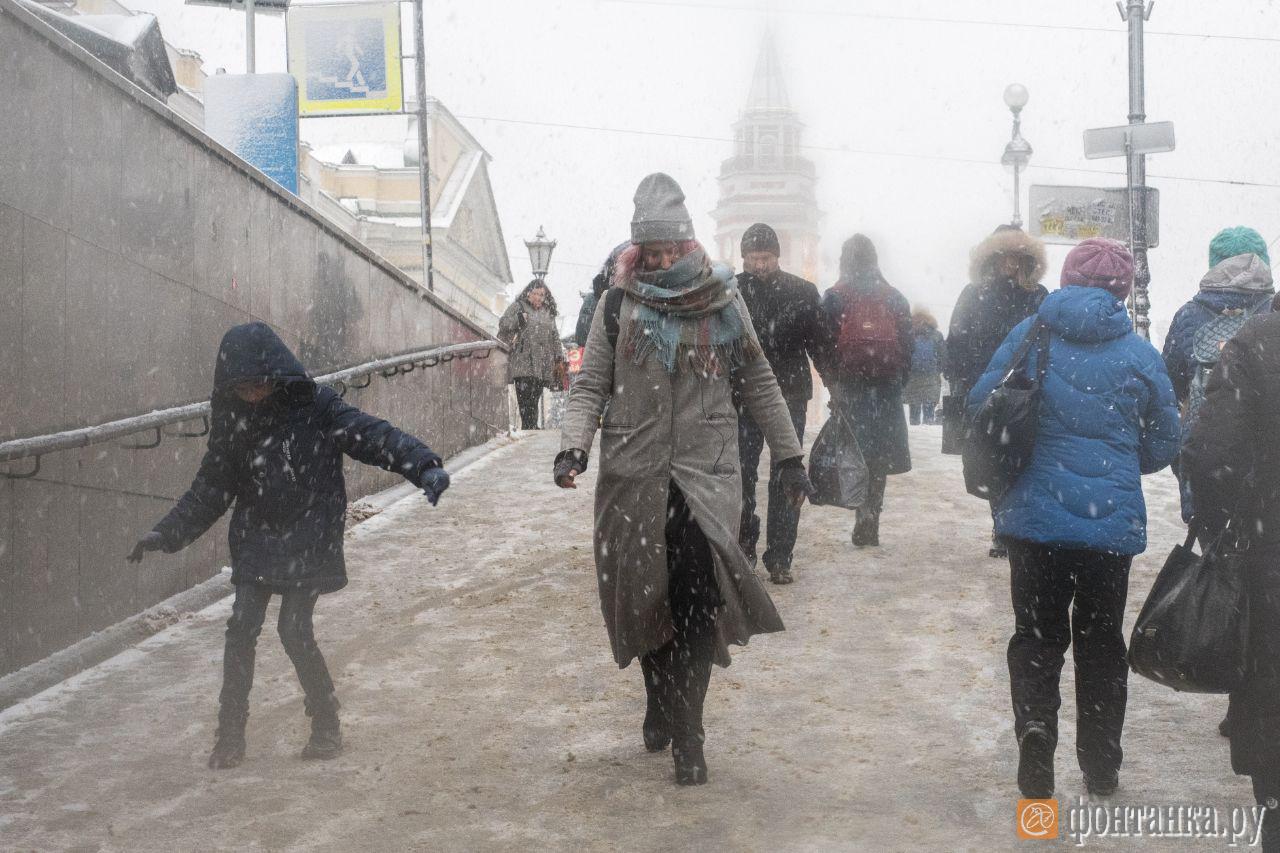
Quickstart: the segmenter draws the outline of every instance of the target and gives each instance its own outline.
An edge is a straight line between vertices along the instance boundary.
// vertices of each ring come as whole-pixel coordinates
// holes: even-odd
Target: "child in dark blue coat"
[[[334,685],[313,634],[312,617],[319,594],[340,590],[347,582],[343,552],[346,500],[342,455],[400,474],[423,489],[433,506],[450,483],[440,458],[419,440],[345,403],[333,389],[317,386],[291,351],[268,325],[258,322],[233,327],[224,335],[217,357],[208,448],[192,486],[162,520],[138,542],[128,559],[137,563],[147,551],[177,552],[197,539],[234,505],[228,536],[236,597],[227,629],[218,727],[209,761],[210,768],[234,767],[244,759],[249,694],[253,678],[256,641],[272,594],[282,595],[278,631],[304,690],[306,711],[312,720],[311,737],[301,756],[308,759],[331,758],[340,753],[342,741]]]
[[[1011,368],[1012,355],[1040,320],[1049,332],[1049,361],[1040,401],[1037,436],[1031,460],[1016,482],[995,504],[996,533],[1008,544],[1015,629],[1007,650],[1016,729],[1020,750],[1019,785],[1026,798],[1051,798],[1054,790],[1053,755],[1058,735],[1059,679],[1066,649],[1072,645],[1076,665],[1077,755],[1089,792],[1106,796],[1117,787],[1127,686],[1126,648],[1122,628],[1131,558],[1145,550],[1147,520],[1140,476],[1166,468],[1179,452],[1180,425],[1173,389],[1159,353],[1134,333],[1123,302],[1133,284],[1133,260],[1126,247],[1111,240],[1090,239],[1073,249],[1064,263],[1061,289],[1046,296],[1037,313],[1011,331],[967,400],[972,414]]]

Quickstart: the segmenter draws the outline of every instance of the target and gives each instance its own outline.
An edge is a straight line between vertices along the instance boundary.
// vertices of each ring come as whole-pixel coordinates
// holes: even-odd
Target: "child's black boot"
[[[304,760],[325,760],[337,757],[342,751],[343,741],[338,714],[339,704],[335,697],[331,697],[323,707],[312,707],[311,703],[307,702],[307,712],[311,719],[311,730],[310,739],[302,751],[301,756]]]
[[[245,731],[248,714],[240,711],[233,711],[223,708],[219,714],[219,723],[215,735],[215,742],[208,759],[208,768],[213,769],[229,769],[240,765],[244,759],[246,748]]]

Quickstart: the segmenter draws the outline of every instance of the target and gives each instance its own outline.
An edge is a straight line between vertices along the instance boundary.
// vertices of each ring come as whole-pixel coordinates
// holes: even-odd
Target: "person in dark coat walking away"
[[[843,413],[852,424],[870,475],[867,503],[858,509],[852,539],[854,546],[879,546],[879,524],[888,476],[910,471],[911,463],[902,391],[911,369],[911,358],[914,345],[909,303],[881,274],[876,250],[870,239],[858,233],[843,244],[840,261],[841,279],[822,296],[822,308],[828,329],[828,344],[817,368],[832,396],[831,411]]]
[[[574,341],[580,348],[585,346],[596,308],[601,298],[610,285],[616,266],[617,259],[621,252],[631,245],[628,241],[615,247],[610,253],[601,269],[592,280],[592,291],[583,294],[583,300],[575,330]]]
[[[753,326],[787,405],[798,438],[803,442],[806,425],[806,408],[814,392],[810,361],[823,347],[825,331],[816,285],[779,269],[780,246],[777,235],[768,224],[756,223],[746,230],[741,242],[744,270],[737,278],[738,287],[748,308]],[[768,479],[767,547],[761,558],[773,584],[792,583],[792,559],[801,509],[783,496],[780,469],[772,466]],[[749,411],[739,405],[739,448],[742,471],[743,503],[739,542],[749,559],[755,560],[761,525],[757,510],[758,467],[766,436]]]
[[[1175,314],[1164,343],[1163,358],[1184,416],[1185,433],[1189,435],[1204,398],[1205,386],[1223,345],[1244,323],[1250,315],[1268,312],[1275,292],[1266,241],[1253,229],[1241,226],[1223,229],[1211,240],[1209,248],[1209,269],[1200,282],[1198,293]],[[1192,514],[1192,499],[1185,479],[1181,477],[1183,520],[1189,522]]]
[[[1272,313],[1251,319],[1224,347],[1219,364],[1209,379],[1204,406],[1183,448],[1182,469],[1191,484],[1195,521],[1211,540],[1232,520],[1248,538],[1249,664],[1244,684],[1230,695],[1228,716],[1232,767],[1236,773],[1251,776],[1258,804],[1266,806],[1262,846],[1265,853],[1280,853],[1280,449],[1273,437],[1280,433],[1280,316]]]
[[[1127,697],[1126,647],[1122,629],[1131,559],[1145,550],[1147,519],[1140,477],[1168,466],[1177,453],[1181,430],[1173,390],[1157,350],[1134,333],[1124,304],[1133,284],[1133,257],[1120,242],[1091,238],[1074,247],[1063,264],[1061,289],[1047,296],[1036,315],[1023,321],[1007,337],[967,400],[971,416],[1012,367],[1013,354],[1040,322],[1048,333],[1048,368],[1040,397],[1038,427],[1031,461],[1010,489],[995,502],[996,533],[1008,543],[1015,628],[1007,652],[1019,755],[1018,784],[1025,798],[1049,798],[1054,792],[1054,753],[1058,737],[1059,679],[1067,647],[1072,645],[1076,670],[1077,756],[1088,791],[1102,797],[1116,790],[1122,757],[1121,740]],[[1029,357],[1034,366],[1038,358],[1035,347]]]
[[[946,358],[946,341],[938,329],[936,320],[927,309],[919,308],[912,312],[913,350],[910,375],[904,393],[904,400],[908,407],[911,425],[934,424],[937,406],[941,396],[941,380]]]
[[[249,695],[253,680],[256,643],[271,595],[280,594],[279,635],[304,690],[306,712],[311,718],[311,736],[301,756],[308,759],[332,758],[340,752],[342,743],[334,685],[313,633],[312,617],[319,595],[342,589],[347,582],[342,544],[347,498],[342,466],[343,455],[399,474],[424,490],[433,506],[450,483],[439,456],[415,438],[345,403],[333,389],[316,386],[295,356],[267,324],[256,322],[233,327],[224,335],[217,356],[208,447],[192,485],[154,529],[139,541],[127,559],[137,563],[147,551],[177,552],[199,538],[233,505],[229,542],[235,598],[227,625],[217,733],[208,763],[211,768],[234,767],[243,761]]]
[[[731,375],[737,375],[740,400],[765,432],[773,459],[783,468],[784,494],[797,502],[812,494],[787,406],[763,352],[730,269],[711,262],[695,239],[681,188],[668,175],[657,173],[644,178],[636,192],[631,247],[620,256],[616,278],[594,318],[579,379],[572,390],[552,477],[560,488],[576,488],[575,477],[585,470],[597,430],[601,433],[600,467],[595,496],[595,556],[601,605],[616,664],[624,668],[639,657],[648,700],[641,734],[647,749],[656,752],[671,746],[677,784],[695,785],[707,782],[702,711],[713,662],[729,666],[728,644],[744,644],[755,634],[784,630],[775,608],[737,542],[741,490]]]
[[[498,338],[509,345],[508,368],[509,380],[515,387],[522,430],[539,429],[539,406],[544,388],[562,391],[567,368],[563,344],[560,338],[557,323],[558,309],[554,298],[544,280],[534,279],[528,283],[520,295],[507,309],[499,320]]]
[[[947,340],[947,358],[945,374],[951,385],[951,394],[964,399],[986,370],[991,358],[1012,329],[1036,311],[1048,292],[1040,283],[1047,266],[1044,244],[1015,226],[1003,224],[970,252],[970,283],[962,292],[953,310]],[[993,533],[990,557],[1002,559],[1007,556],[1006,548]]]

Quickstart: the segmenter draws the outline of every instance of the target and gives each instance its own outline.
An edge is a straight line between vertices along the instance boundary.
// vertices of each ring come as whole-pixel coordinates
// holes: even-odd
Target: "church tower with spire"
[[[813,162],[799,154],[803,126],[788,99],[771,30],[766,34],[759,53],[745,110],[734,125],[734,155],[723,162],[719,178],[720,196],[718,207],[710,214],[716,223],[715,254],[740,268],[740,241],[745,230],[754,222],[765,222],[778,233],[781,251],[780,262],[782,269],[813,281],[818,275],[818,247],[821,216],[815,197],[816,174]]]

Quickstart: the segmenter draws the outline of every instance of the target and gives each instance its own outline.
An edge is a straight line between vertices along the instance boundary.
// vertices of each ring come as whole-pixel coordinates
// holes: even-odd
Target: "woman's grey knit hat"
[[[652,173],[640,182],[634,197],[635,210],[631,225],[631,242],[635,244],[662,241],[686,241],[694,238],[693,224],[685,204],[685,195],[676,181],[665,173]]]

